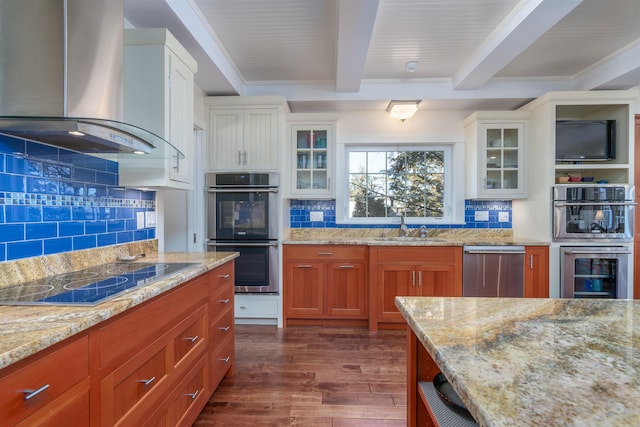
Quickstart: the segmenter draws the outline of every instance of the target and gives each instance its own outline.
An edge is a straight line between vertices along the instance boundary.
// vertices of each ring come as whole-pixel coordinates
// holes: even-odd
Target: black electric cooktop
[[[0,304],[9,305],[38,305],[42,304],[59,305],[95,305],[137,288],[142,287],[185,269],[197,265],[197,263],[139,263],[110,263],[81,270],[36,280],[8,287],[0,287]]]

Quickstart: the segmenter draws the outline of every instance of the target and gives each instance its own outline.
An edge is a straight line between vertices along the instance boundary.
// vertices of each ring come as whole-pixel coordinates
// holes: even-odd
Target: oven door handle
[[[279,189],[275,188],[271,188],[262,187],[258,188],[208,188],[207,191],[209,193],[277,193]]]
[[[619,206],[635,206],[638,204],[635,202],[610,202],[604,201],[582,202],[571,202],[555,201],[554,204],[556,207],[573,206],[591,206],[596,205]]]
[[[620,250],[606,250],[601,252],[597,252],[592,250],[565,250],[566,255],[567,254],[573,255],[575,254],[579,255],[584,254],[591,254],[589,255],[596,254],[605,256],[608,255],[627,254],[631,254],[631,251],[624,249]]]
[[[248,242],[241,241],[237,242],[226,242],[222,243],[212,242],[207,242],[207,246],[214,246],[227,247],[233,246],[256,247],[277,247],[279,243],[275,242],[260,243],[252,242]]]

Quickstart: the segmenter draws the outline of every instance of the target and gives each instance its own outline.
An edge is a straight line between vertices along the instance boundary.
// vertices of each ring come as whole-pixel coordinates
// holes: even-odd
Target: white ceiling
[[[134,27],[167,27],[198,60],[196,84],[209,95],[285,95],[293,112],[341,111],[359,109],[384,109],[390,99],[423,99],[420,109],[513,109],[549,91],[574,90],[624,89],[640,85],[640,0],[125,0],[125,17]],[[406,70],[407,61],[419,61],[417,69],[412,72]]]

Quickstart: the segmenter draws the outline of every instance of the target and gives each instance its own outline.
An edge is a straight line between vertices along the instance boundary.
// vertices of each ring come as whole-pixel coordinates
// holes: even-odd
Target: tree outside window
[[[398,151],[350,151],[348,155],[349,173],[349,218],[381,218],[398,216],[403,213],[408,218],[443,218],[445,202],[445,150],[432,150]]]

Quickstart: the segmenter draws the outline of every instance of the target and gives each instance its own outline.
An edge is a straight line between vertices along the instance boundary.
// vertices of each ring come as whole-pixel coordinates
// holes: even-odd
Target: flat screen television
[[[615,159],[615,132],[616,124],[615,120],[561,120],[556,122],[556,161],[605,161]]]

